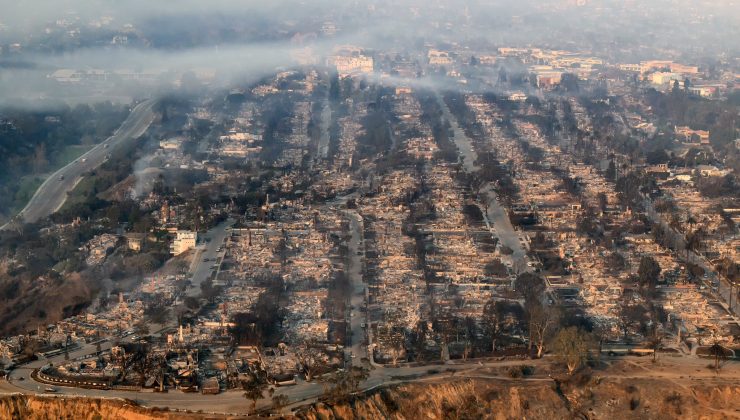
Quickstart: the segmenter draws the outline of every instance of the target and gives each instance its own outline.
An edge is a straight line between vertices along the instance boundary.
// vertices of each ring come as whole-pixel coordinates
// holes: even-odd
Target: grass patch
[[[12,203],[10,207],[14,213],[20,211],[28,202],[43,182],[44,178],[37,176],[28,176],[21,178],[18,189],[14,195]]]
[[[96,176],[91,174],[84,175],[83,177],[74,188],[74,189],[67,194],[67,198],[60,211],[68,210],[78,204],[85,204],[88,200],[89,197],[95,196],[97,192],[95,188]]]
[[[49,173],[53,173],[75,160],[94,147],[93,145],[88,146],[80,145],[69,145],[62,149],[59,153],[55,154],[50,163]]]
[[[46,174],[30,175],[22,177],[19,182],[18,187],[12,199],[7,206],[9,213],[15,214],[21,211],[27,204],[44,181],[50,176],[58,170],[72,162],[91,149],[94,146],[69,145],[54,155]]]

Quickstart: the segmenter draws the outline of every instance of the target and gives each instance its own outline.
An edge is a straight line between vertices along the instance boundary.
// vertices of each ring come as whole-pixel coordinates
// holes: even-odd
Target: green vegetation
[[[576,327],[568,327],[559,331],[554,340],[553,346],[553,350],[559,359],[566,364],[568,371],[571,375],[587,360],[589,345],[589,337],[584,331]]]
[[[9,214],[14,214],[22,210],[35,193],[38,188],[42,185],[46,178],[55,172],[81,156],[92,148],[92,146],[70,145],[62,149],[60,153],[53,156],[46,174],[40,175],[30,175],[22,177],[12,201],[7,207]]]
[[[92,106],[80,105],[73,108],[63,106],[43,111],[31,111],[23,109],[0,109],[0,196],[13,198],[0,201],[0,218],[7,218],[24,205],[33,193],[28,194],[39,183],[33,177],[42,178],[55,171],[78,157],[95,144],[108,137],[122,122],[128,115],[128,107],[104,102]],[[22,178],[28,178],[33,181],[17,182]]]

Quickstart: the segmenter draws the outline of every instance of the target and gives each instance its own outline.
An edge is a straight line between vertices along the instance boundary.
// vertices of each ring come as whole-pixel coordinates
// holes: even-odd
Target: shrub
[[[534,372],[534,366],[528,365],[519,365],[517,366],[513,366],[508,369],[508,373],[511,378],[520,378],[524,376],[531,376]]]
[[[589,383],[592,377],[592,372],[588,369],[583,369],[573,374],[569,380],[569,383],[577,387],[582,387]]]
[[[508,369],[508,375],[512,378],[519,378],[523,376],[521,369],[517,366],[513,366]]]

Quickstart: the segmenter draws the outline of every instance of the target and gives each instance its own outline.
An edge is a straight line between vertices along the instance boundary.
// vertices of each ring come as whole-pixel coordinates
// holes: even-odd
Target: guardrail
[[[41,370],[37,369],[32,372],[31,377],[39,382],[46,384],[67,386],[84,388],[103,389],[109,389],[111,384],[107,381],[78,380],[51,376],[44,373]]]

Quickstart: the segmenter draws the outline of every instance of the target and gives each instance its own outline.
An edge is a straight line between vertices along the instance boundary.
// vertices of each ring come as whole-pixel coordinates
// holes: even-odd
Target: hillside
[[[308,420],[359,419],[538,419],[546,420],[575,418],[586,419],[740,419],[740,364],[730,361],[718,375],[706,367],[708,360],[667,358],[654,363],[648,358],[610,361],[596,371],[585,370],[569,378],[557,367],[538,365],[533,375],[512,378],[506,366],[456,371],[454,376],[446,373],[414,382],[391,385],[371,391],[355,399],[339,402],[321,402],[305,405],[283,418]],[[12,395],[0,398],[0,418],[37,420],[57,418],[92,419],[172,419],[229,418],[215,415],[187,414],[137,407],[132,400],[106,400]]]
[[[180,419],[197,418],[171,413],[137,407],[133,401],[71,398],[43,397],[16,395],[0,397],[0,418],[5,419],[43,420],[62,419],[91,420],[95,419],[128,420],[171,419],[176,418]]]
[[[299,418],[311,420],[380,418],[387,419],[546,419],[580,418],[585,419],[662,419],[689,418],[718,419],[740,418],[740,382],[719,384],[699,383],[685,387],[663,380],[615,378],[617,379],[592,379],[584,384],[563,384],[559,393],[553,381],[524,382],[514,381],[509,383],[493,380],[457,380],[431,384],[417,384],[403,385],[381,390],[365,398],[341,404],[317,404],[298,414]]]

